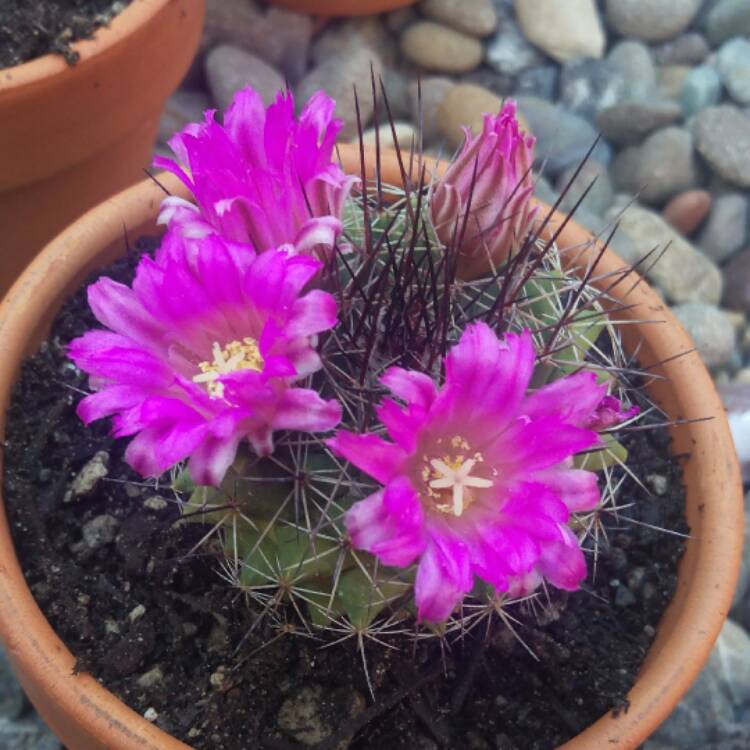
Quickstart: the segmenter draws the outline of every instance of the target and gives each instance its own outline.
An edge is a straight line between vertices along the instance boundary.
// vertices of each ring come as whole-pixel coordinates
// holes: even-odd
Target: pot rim
[[[682,353],[661,366],[671,380],[664,393],[672,392],[683,417],[716,415],[711,421],[681,425],[672,430],[674,439],[694,451],[685,465],[689,520],[696,533],[681,564],[678,587],[634,687],[629,694],[631,709],[617,718],[608,713],[563,746],[567,750],[600,750],[604,747],[636,748],[666,718],[701,670],[728,613],[740,562],[743,530],[742,488],[737,458],[720,401],[710,377],[688,337],[669,310],[642,279],[628,289],[628,303],[636,302],[652,318],[657,314],[666,326],[623,326],[626,334],[639,335],[661,360]],[[187,746],[143,719],[88,674],[72,676],[73,657],[41,613],[22,575],[9,534],[4,507],[0,504],[0,565],[0,627],[14,665],[18,667],[27,687],[38,687],[89,732],[106,739],[106,747],[121,750],[141,748],[188,750]],[[83,271],[102,266],[112,257],[111,246],[122,246],[122,225],[135,232],[148,231],[164,193],[148,179],[97,206],[50,243],[25,271],[0,305],[0,382],[0,431],[4,431],[5,410],[21,359],[33,349],[32,337],[41,337],[40,320],[49,320],[70,291],[83,280]],[[576,249],[577,258],[592,258],[598,250],[588,232],[571,223],[560,238],[561,247]],[[351,171],[358,172],[359,148],[340,144],[340,154]],[[185,190],[171,174],[158,178],[173,193],[185,196]],[[605,273],[626,265],[610,251],[604,255]],[[398,168],[392,158],[381,163],[385,179],[398,177]]]
[[[7,92],[14,92],[24,87],[31,86],[44,79],[65,75],[69,71],[83,65],[91,59],[104,53],[127,37],[136,29],[146,23],[172,0],[132,0],[131,4],[114,17],[108,25],[104,25],[96,29],[92,38],[79,40],[72,44],[72,49],[79,53],[80,57],[74,66],[70,66],[60,54],[49,53],[17,65],[0,69],[0,97]]]

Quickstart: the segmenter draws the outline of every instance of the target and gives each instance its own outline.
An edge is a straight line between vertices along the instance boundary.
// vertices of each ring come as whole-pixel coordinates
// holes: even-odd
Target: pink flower
[[[86,422],[114,415],[113,432],[116,437],[135,435],[124,455],[129,464],[144,476],[157,476],[188,456],[191,475],[199,484],[218,485],[233,460],[240,441],[246,437],[261,456],[272,452],[274,430],[328,431],[338,424],[342,412],[337,401],[325,401],[315,392],[292,384],[320,368],[315,336],[336,323],[336,300],[318,289],[299,295],[321,264],[312,258],[271,251],[258,255],[246,247],[237,247],[213,235],[202,240],[199,254],[190,259],[184,238],[174,231],[167,232],[157,262],[145,257],[139,264],[132,288],[104,277],[88,288],[89,303],[96,317],[109,330],[94,330],[71,342],[69,352],[76,365],[89,374],[94,393],[81,401],[77,413]]]
[[[354,547],[373,553],[386,566],[406,567],[418,560],[415,593],[420,619],[442,621],[473,587],[474,575],[512,596],[531,591],[544,579],[563,590],[577,590],[587,571],[578,540],[567,524],[571,513],[594,508],[600,499],[595,473],[572,468],[571,456],[600,443],[599,435],[587,426],[606,397],[606,386],[597,385],[593,372],[573,374],[526,395],[536,358],[529,331],[499,340],[485,323],[470,324],[445,359],[445,384],[439,389],[428,375],[395,367],[387,371],[381,380],[406,407],[386,398],[376,411],[392,442],[374,434],[356,434],[342,430],[326,442],[332,449],[385,487],[352,506],[344,519]]]
[[[296,119],[294,101],[291,92],[279,92],[275,102],[266,109],[259,94],[249,87],[238,92],[223,118],[223,126],[215,121],[215,111],[208,111],[202,124],[192,123],[169,141],[170,145],[182,166],[173,160],[157,157],[153,163],[176,174],[192,192],[198,205],[174,197],[164,200],[160,222],[178,226],[187,236],[201,237],[214,232],[231,241],[251,244],[258,252],[291,246],[299,253],[330,251],[342,229],[341,218],[344,203],[357,178],[346,175],[332,160],[333,147],[342,122],[332,118],[336,103],[321,91],[314,95]]]
[[[466,127],[463,147],[435,187],[431,202],[432,220],[439,238],[445,245],[458,248],[459,254],[459,275],[464,278],[473,278],[502,263],[508,256],[515,243],[523,239],[534,212],[531,203],[533,188],[531,168],[535,138],[521,133],[514,101],[508,99],[498,115],[485,115],[482,133],[474,137]]]

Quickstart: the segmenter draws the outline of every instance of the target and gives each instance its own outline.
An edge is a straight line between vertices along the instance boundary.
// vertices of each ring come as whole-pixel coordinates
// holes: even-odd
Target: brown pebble
[[[670,200],[663,210],[663,218],[683,235],[689,236],[699,227],[709,212],[712,201],[710,193],[706,190],[694,189],[680,193]]]

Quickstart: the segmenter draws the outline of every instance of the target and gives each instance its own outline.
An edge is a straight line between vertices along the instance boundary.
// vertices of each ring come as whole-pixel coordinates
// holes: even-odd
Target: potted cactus
[[[185,74],[198,44],[203,20],[203,0],[137,0],[116,16],[108,27],[96,30],[94,38],[73,44],[74,65],[69,64],[62,56],[49,54],[3,70],[0,79],[0,127],[3,133],[0,156],[3,169],[0,178],[0,222],[4,229],[5,247],[0,264],[0,293],[4,293],[35,254],[68,224],[105,198],[142,179],[144,169],[149,163],[163,104]]]
[[[267,111],[253,91],[243,91],[219,124],[210,117],[173,138],[178,161],[159,160],[172,175],[159,179],[169,198],[146,182],[93,211],[39,257],[3,303],[0,326],[8,352],[0,372],[6,401],[29,343],[44,339],[61,301],[79,286],[86,273],[122,254],[122,221],[137,234],[152,231],[156,218],[167,229],[154,253],[128,260],[135,275],[127,284],[104,276],[87,288],[95,326],[80,320],[63,345],[54,338],[44,348],[75,390],[88,383],[89,394],[66,401],[91,428],[70,422],[89,454],[112,442],[98,420],[111,418],[127,468],[118,473],[144,504],[135,524],[88,517],[97,492],[78,475],[67,496],[42,501],[80,541],[63,533],[49,544],[82,557],[89,575],[136,547],[161,523],[220,570],[232,609],[202,605],[205,618],[224,627],[236,611],[247,612],[245,634],[234,643],[236,664],[211,662],[222,635],[208,636],[205,704],[242,705],[240,725],[175,724],[161,705],[144,710],[137,695],[158,679],[141,675],[128,700],[144,715],[140,717],[90,676],[70,673],[74,659],[35,604],[9,542],[3,546],[0,592],[2,634],[30,695],[60,737],[73,747],[198,747],[321,742],[321,748],[348,742],[367,726],[369,742],[383,742],[390,726],[413,738],[415,721],[460,747],[478,733],[514,731],[495,696],[491,712],[474,686],[483,660],[507,666],[515,638],[575,614],[607,553],[596,539],[607,515],[626,514],[618,488],[631,468],[627,455],[658,403],[674,437],[674,454],[691,453],[683,466],[690,537],[671,606],[625,703],[587,727],[567,728],[567,735],[525,736],[530,743],[554,736],[569,747],[636,746],[664,719],[701,669],[728,609],[739,560],[742,497],[728,430],[708,376],[679,326],[634,272],[564,218],[533,202],[529,168],[533,139],[519,132],[512,104],[485,122],[443,173],[423,159],[340,146],[341,166],[331,160],[337,128],[331,100],[319,93],[296,119],[291,95],[282,93]],[[318,697],[324,664],[349,686],[355,656],[358,691],[339,696],[352,715],[327,735],[300,722],[294,696],[278,707],[278,726],[267,726],[266,692],[284,694],[287,666],[270,661],[266,680],[243,692],[242,667],[286,644],[310,660],[307,696]],[[100,631],[114,676],[146,641],[155,654],[154,616],[141,603]],[[14,431],[6,458],[5,498],[26,572],[33,546],[18,532],[32,522],[22,503],[25,453]],[[127,584],[145,596],[141,577],[166,575],[155,551]],[[16,429],[33,380],[23,376],[5,430]],[[170,594],[201,612],[193,579]],[[158,479],[161,498],[140,497],[138,476]],[[451,728],[419,700],[449,702]],[[650,401],[638,395],[630,379],[655,371],[667,379],[645,378]],[[34,590],[51,609],[53,574]],[[70,331],[71,310],[68,306],[53,331]],[[662,325],[617,326],[646,318],[665,320]],[[552,641],[541,632],[534,647],[549,652]],[[174,636],[180,650],[193,649],[196,642]],[[593,696],[606,682],[575,688]],[[63,627],[78,644],[92,637]]]

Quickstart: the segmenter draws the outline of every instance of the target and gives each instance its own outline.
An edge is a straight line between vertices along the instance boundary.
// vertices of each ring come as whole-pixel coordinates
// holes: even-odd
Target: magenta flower
[[[568,525],[570,513],[592,509],[600,500],[595,473],[572,468],[571,456],[600,443],[599,435],[587,426],[606,397],[606,386],[597,385],[593,372],[571,374],[526,396],[536,359],[529,331],[500,340],[485,323],[471,324],[445,359],[445,383],[439,390],[428,375],[395,367],[386,372],[381,380],[406,407],[386,398],[377,412],[393,443],[375,434],[356,434],[341,430],[326,442],[334,451],[385,486],[349,509],[345,521],[354,546],[372,553],[386,566],[405,567],[418,560],[415,593],[420,618],[441,622],[473,587],[475,576],[513,596],[533,590],[543,579],[564,590],[577,590],[587,571],[578,540]]]
[[[344,203],[357,178],[346,175],[332,160],[334,144],[342,122],[332,118],[336,103],[321,91],[314,95],[296,119],[294,101],[291,92],[279,92],[275,102],[266,109],[259,94],[250,87],[238,92],[224,116],[223,126],[216,122],[214,110],[206,112],[204,123],[189,125],[168,142],[181,164],[159,156],[153,162],[178,176],[192,192],[198,205],[173,197],[165,200],[160,221],[180,228],[187,236],[201,237],[214,232],[231,241],[250,244],[259,252],[291,246],[299,253],[325,252],[331,249],[342,229],[341,219]]]
[[[233,460],[240,441],[246,437],[260,456],[272,452],[274,430],[328,431],[338,424],[342,412],[337,401],[325,401],[314,391],[292,385],[321,366],[315,347],[317,334],[331,328],[336,323],[336,303],[332,296],[319,290],[299,294],[321,265],[312,258],[271,251],[258,255],[248,248],[234,246],[215,236],[205,238],[196,257],[190,258],[186,241],[176,231],[168,231],[157,261],[147,258],[140,261],[132,288],[104,277],[88,289],[89,304],[97,318],[108,330],[92,330],[70,343],[70,357],[88,376],[95,392],[82,400],[77,410],[84,423],[114,415],[113,434],[118,437],[135,435],[124,454],[128,463],[144,476],[157,476],[188,456],[191,476],[198,484],[218,485]]]
[[[515,242],[521,240],[526,232],[534,212],[531,202],[533,187],[531,168],[535,138],[521,133],[514,101],[508,99],[498,115],[485,115],[482,133],[474,137],[466,127],[463,147],[435,187],[431,202],[432,220],[439,238],[445,245],[458,248],[459,254],[459,275],[464,278],[474,278],[502,263],[508,256]]]

